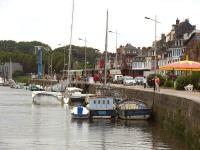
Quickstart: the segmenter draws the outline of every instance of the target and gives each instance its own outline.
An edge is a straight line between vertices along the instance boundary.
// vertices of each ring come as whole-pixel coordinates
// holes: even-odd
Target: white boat
[[[0,85],[1,87],[4,83],[4,81],[2,77],[0,77]]]
[[[116,112],[113,98],[108,96],[89,96],[88,98],[88,102],[89,102],[87,106],[88,110],[89,108],[90,113],[90,117],[93,118],[114,118],[116,116]]]
[[[40,91],[33,91],[32,93],[33,103],[38,104],[59,104],[61,103],[63,98],[62,94],[58,92],[54,92]]]
[[[72,118],[75,119],[85,119],[89,118],[89,111],[86,107],[80,106],[76,106],[78,107],[74,107],[71,112]]]
[[[51,90],[55,92],[64,92],[67,86],[67,80],[63,80],[65,81],[61,81],[61,82],[54,85],[52,85]]]
[[[79,99],[81,95],[82,89],[74,87],[69,87],[65,89],[63,103],[67,104],[68,103],[73,99],[73,102],[78,100]]]

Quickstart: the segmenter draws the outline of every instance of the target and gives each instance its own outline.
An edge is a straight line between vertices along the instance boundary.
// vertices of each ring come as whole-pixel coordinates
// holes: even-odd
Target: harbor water
[[[104,119],[96,120],[72,120],[70,113],[71,109],[67,106],[44,103],[37,105],[33,104],[32,101],[31,92],[23,89],[12,89],[9,87],[4,87],[0,86],[0,149],[5,150],[85,150],[157,150],[187,150],[187,148],[183,141],[173,135],[155,123],[146,121],[103,120]]]

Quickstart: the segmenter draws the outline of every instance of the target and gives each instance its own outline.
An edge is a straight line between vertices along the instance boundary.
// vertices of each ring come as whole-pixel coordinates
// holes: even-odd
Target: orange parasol
[[[185,60],[187,61],[180,61],[173,63],[168,64],[164,66],[160,66],[159,69],[160,70],[175,70],[190,71],[200,71],[200,64],[199,62],[191,61]]]

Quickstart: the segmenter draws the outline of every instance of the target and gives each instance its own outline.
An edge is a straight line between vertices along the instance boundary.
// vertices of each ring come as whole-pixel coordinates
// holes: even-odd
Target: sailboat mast
[[[107,46],[108,40],[108,11],[107,9],[107,13],[106,26],[106,31],[105,44],[105,66],[104,64],[105,69],[104,69],[105,71],[104,76],[105,74],[104,79],[104,85],[106,85],[107,79],[107,50],[108,44]]]
[[[10,72],[9,79],[12,79],[12,61],[10,57],[10,62],[9,66]]]
[[[68,67],[67,78],[68,82],[67,83],[67,88],[69,86],[70,80],[70,76],[71,62],[71,56],[72,42],[72,37],[73,27],[73,23],[74,9],[74,0],[73,0],[72,11],[72,18],[71,27],[70,42],[69,48],[68,61]]]

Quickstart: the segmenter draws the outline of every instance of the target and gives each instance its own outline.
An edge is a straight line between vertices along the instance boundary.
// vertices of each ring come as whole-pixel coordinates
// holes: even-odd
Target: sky
[[[197,26],[197,29],[200,29],[200,20],[199,16],[200,12],[199,5],[200,7],[200,0],[74,0],[75,4],[74,11],[74,16],[72,40],[72,45],[83,46],[85,42],[78,39],[80,38],[84,39],[86,36],[87,42],[87,46],[99,49],[101,52],[105,50],[106,18],[106,11],[108,10],[109,15],[108,28],[109,31],[118,32],[117,41],[117,45],[125,45],[126,43],[130,43],[136,47],[151,46],[155,36],[155,25],[154,21],[144,19],[145,16],[154,19],[156,14],[158,22],[160,22],[157,26],[157,31],[156,38],[159,39],[162,32],[166,34],[170,32],[172,23],[173,25],[178,17],[182,21],[189,18],[191,24]],[[62,46],[70,44],[70,31],[72,11],[72,0],[0,0],[0,40],[30,41],[36,40],[47,44],[53,48],[53,49]],[[115,34],[109,33],[108,36],[108,52],[115,52],[116,38]]]

